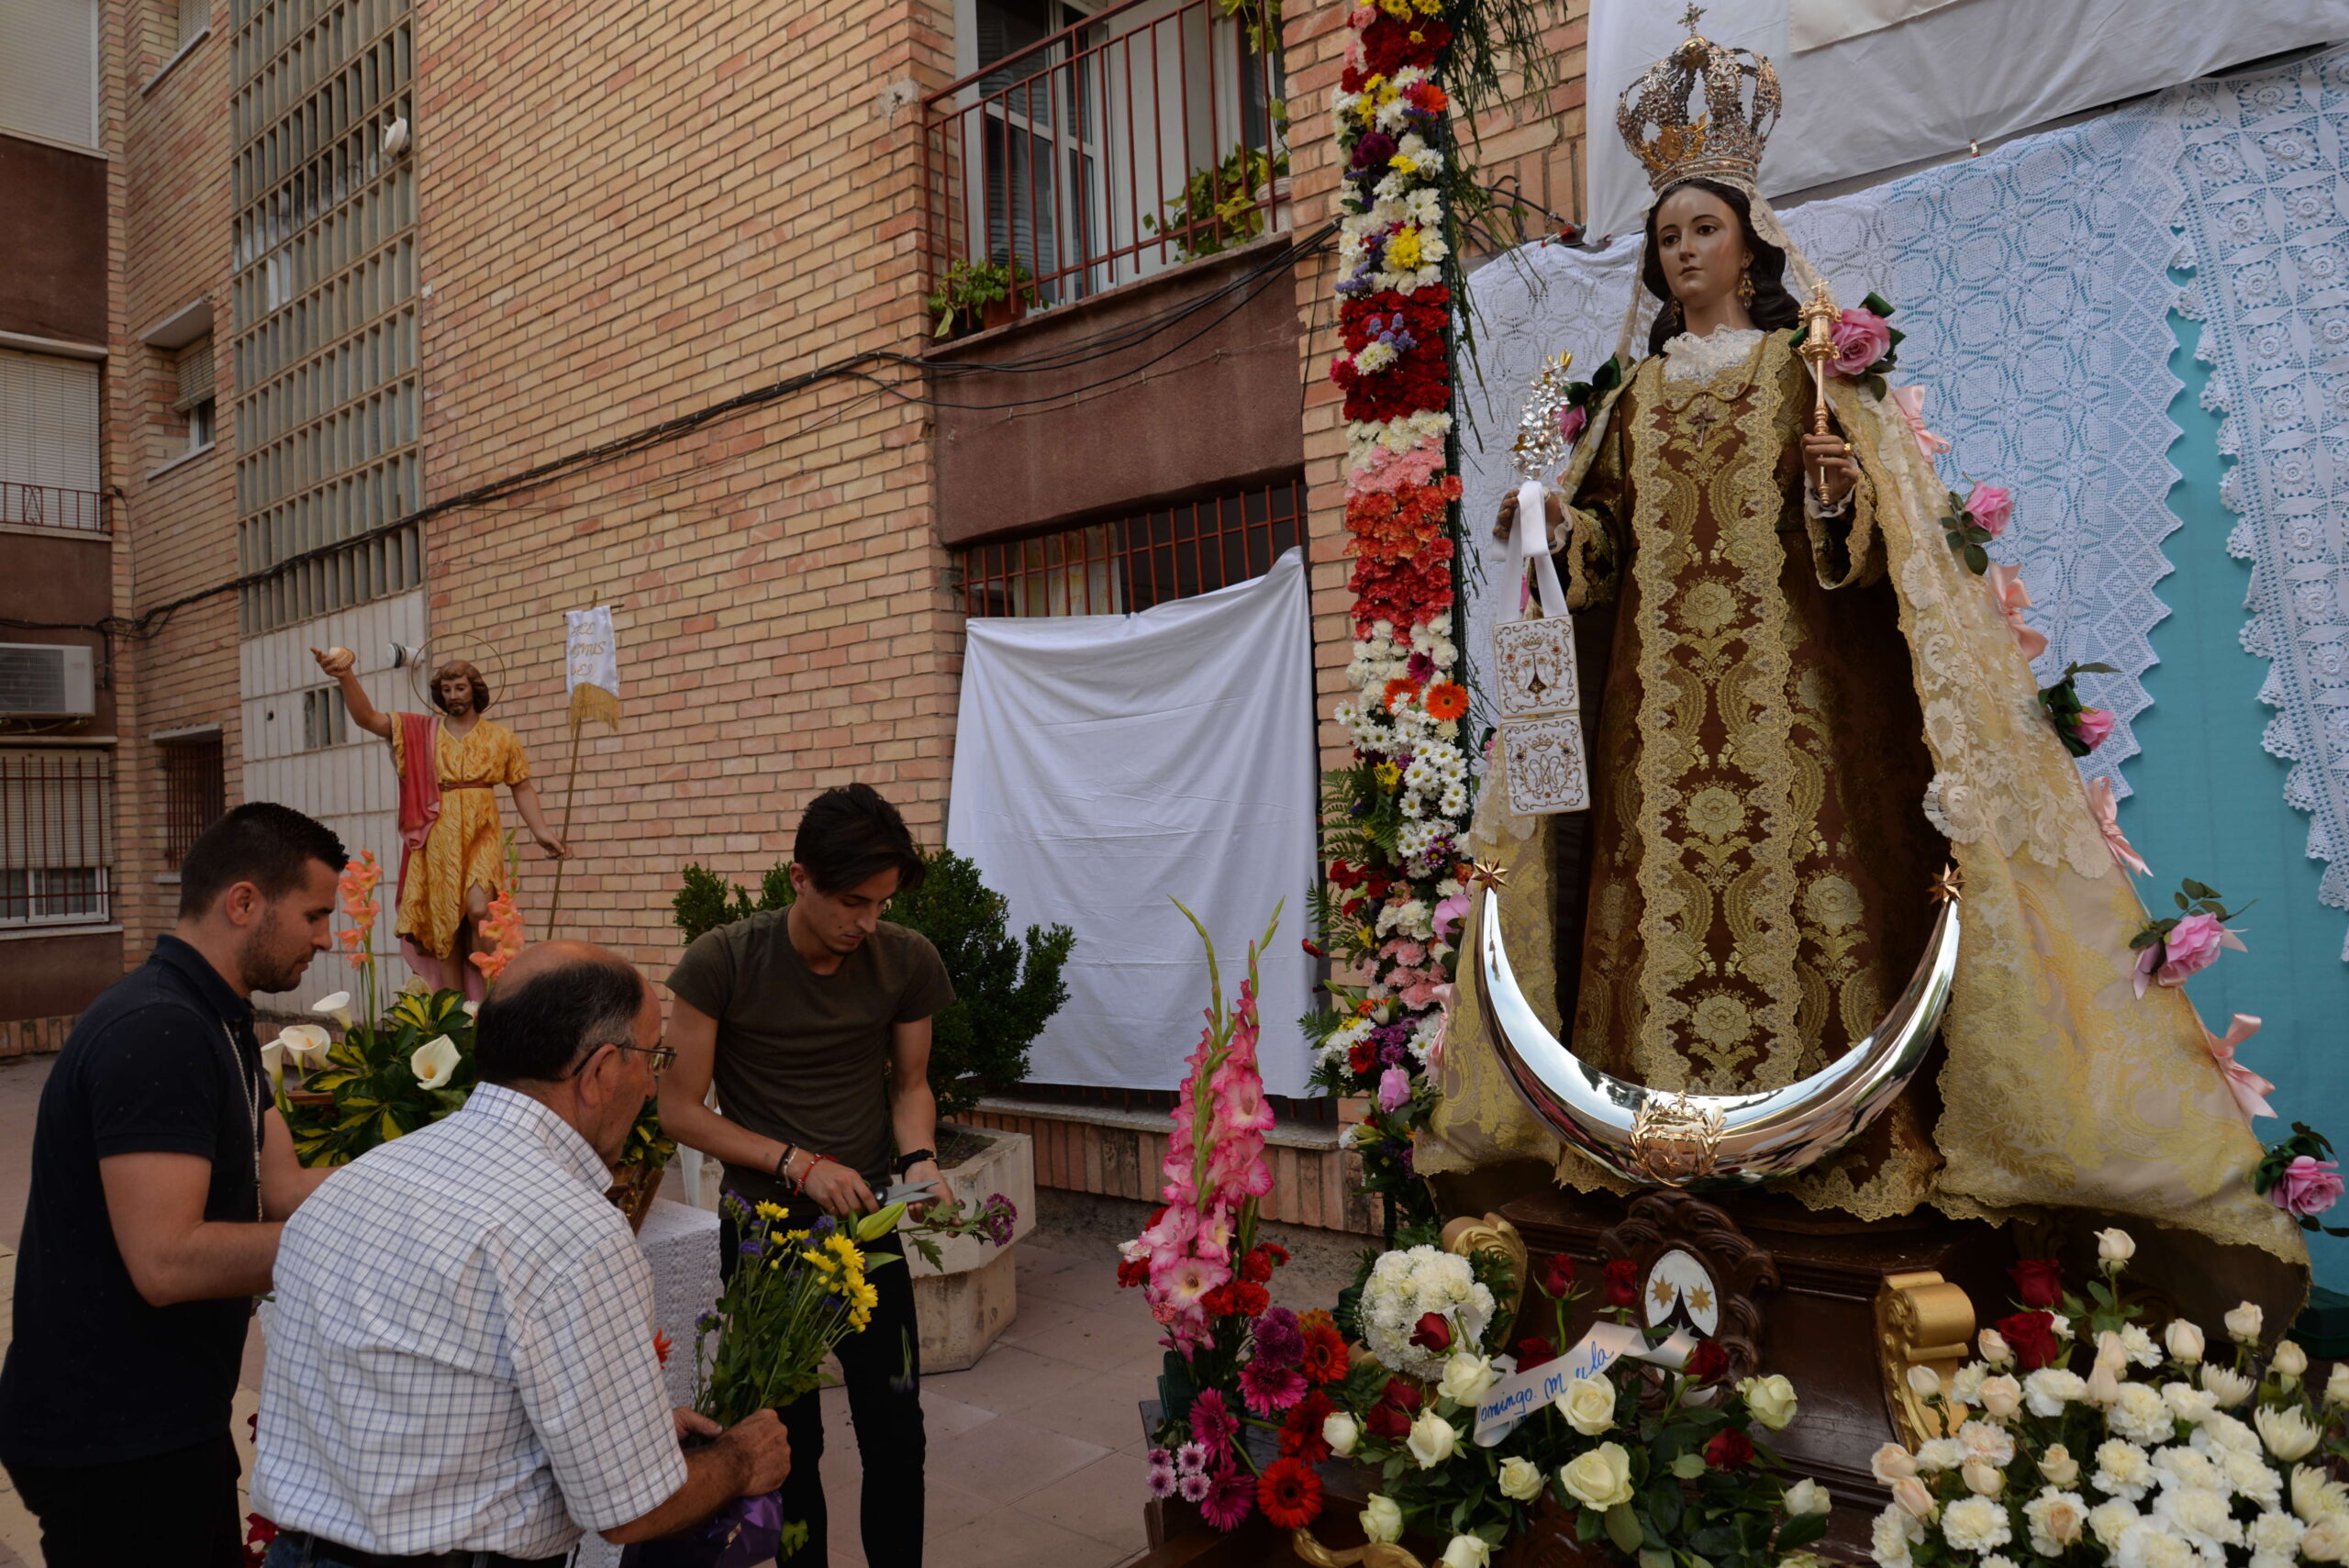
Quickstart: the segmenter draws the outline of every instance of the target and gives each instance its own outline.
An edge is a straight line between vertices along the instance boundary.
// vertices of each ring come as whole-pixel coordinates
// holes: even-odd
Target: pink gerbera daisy
[[[1248,1407],[1259,1416],[1268,1417],[1286,1411],[1303,1397],[1307,1386],[1302,1373],[1295,1366],[1271,1366],[1264,1357],[1253,1359],[1240,1373],[1241,1389]]]
[[[1218,1449],[1230,1440],[1239,1429],[1239,1419],[1230,1409],[1220,1390],[1209,1389],[1199,1392],[1195,1397],[1189,1411],[1189,1423],[1193,1439],[1211,1450]]]
[[[1220,1530],[1229,1531],[1237,1528],[1252,1510],[1256,1488],[1254,1479],[1248,1472],[1236,1466],[1228,1465],[1214,1475],[1207,1496],[1199,1501],[1200,1511],[1208,1523]]]

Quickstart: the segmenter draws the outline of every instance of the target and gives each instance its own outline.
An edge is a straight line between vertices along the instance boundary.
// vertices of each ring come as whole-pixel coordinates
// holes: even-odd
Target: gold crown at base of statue
[[[1628,86],[1619,101],[1616,124],[1626,145],[1645,167],[1652,189],[1659,195],[1690,179],[1712,179],[1757,189],[1759,162],[1780,110],[1781,97],[1776,73],[1769,61],[1746,50],[1726,48],[1695,35],[1696,7],[1686,19],[1691,36]],[[1701,90],[1702,108],[1692,114],[1691,98]]]

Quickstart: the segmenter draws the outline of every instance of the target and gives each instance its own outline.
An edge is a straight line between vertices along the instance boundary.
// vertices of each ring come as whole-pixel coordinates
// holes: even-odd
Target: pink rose
[[[2230,936],[2216,917],[2206,913],[2195,913],[2181,917],[2163,942],[2164,960],[2155,977],[2159,984],[2174,987],[2214,962]]]
[[[1570,443],[1576,439],[1588,425],[1588,413],[1584,407],[1571,406],[1561,413],[1558,423],[1559,434],[1562,439]]]
[[[2307,1154],[2296,1157],[2281,1173],[2267,1195],[2271,1202],[2286,1212],[2299,1217],[2311,1217],[2326,1213],[2343,1195],[2344,1184],[2335,1162],[2318,1161]]]
[[[1392,1115],[1410,1098],[1410,1088],[1408,1072],[1401,1065],[1386,1068],[1381,1077],[1377,1091],[1376,1101],[1382,1112]]]
[[[1855,376],[1864,373],[1891,348],[1889,325],[1872,312],[1858,308],[1842,309],[1830,337],[1834,354],[1830,368],[1839,375]]]
[[[2080,741],[2093,751],[2108,737],[2114,725],[2113,716],[2106,709],[2083,706],[2076,717],[2076,733]]]
[[[1995,539],[2002,535],[2011,519],[2012,503],[2010,493],[2003,488],[1976,483],[1965,502],[1965,509],[1971,520]]]

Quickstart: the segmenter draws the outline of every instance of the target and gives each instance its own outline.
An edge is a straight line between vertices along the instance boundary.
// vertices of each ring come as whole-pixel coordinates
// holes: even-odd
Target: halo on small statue
[[[502,693],[502,655],[495,643],[473,633],[454,632],[432,637],[418,645],[390,644],[392,667],[405,671],[411,693],[426,707],[437,711],[438,704],[431,684],[434,673],[450,662],[465,662],[478,668],[494,701]]]

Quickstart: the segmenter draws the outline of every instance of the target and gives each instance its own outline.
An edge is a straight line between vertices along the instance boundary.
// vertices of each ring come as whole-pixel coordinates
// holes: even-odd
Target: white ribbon
[[[1566,599],[1549,547],[1545,484],[1538,478],[1525,481],[1519,489],[1516,526],[1512,528],[1509,555],[1512,579],[1518,584],[1517,606],[1508,619],[1523,618],[1523,587],[1525,568],[1529,559],[1533,564],[1540,602],[1544,617],[1564,617],[1567,614]]]
[[[1515,1426],[1536,1409],[1561,1397],[1575,1381],[1601,1376],[1614,1362],[1627,1355],[1677,1372],[1698,1341],[1678,1329],[1664,1342],[1651,1348],[1641,1330],[1605,1321],[1595,1325],[1569,1351],[1553,1360],[1496,1382],[1479,1399],[1473,1440],[1478,1446],[1491,1447],[1500,1442]]]

